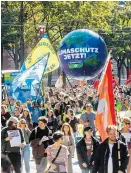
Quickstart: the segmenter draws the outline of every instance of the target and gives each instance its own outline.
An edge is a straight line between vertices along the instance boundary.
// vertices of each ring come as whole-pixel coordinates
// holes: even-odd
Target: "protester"
[[[39,117],[38,122],[38,126],[34,129],[33,130],[30,136],[29,143],[30,141],[33,152],[33,155],[35,160],[37,173],[43,173],[45,170],[47,166],[47,155],[46,151],[45,151],[49,144],[50,144],[49,141],[49,128],[47,126],[48,121],[47,118],[42,116],[43,117]]]
[[[54,114],[53,110],[49,110],[48,113],[47,117],[48,121],[47,125],[51,132],[52,135],[58,128],[58,122]]]
[[[27,107],[30,112],[32,111],[32,103],[29,98],[28,100],[27,98],[26,103]]]
[[[82,173],[92,173],[92,171],[94,163],[94,157],[95,159],[97,149],[99,145],[99,143],[97,139],[93,137],[93,129],[90,127],[85,127],[83,133],[84,133],[84,137],[77,143],[76,148],[77,152],[78,160],[79,165],[82,171]]]
[[[83,122],[85,121],[86,123],[88,119],[89,121],[89,123],[93,130],[94,133],[95,131],[95,125],[94,124],[96,123],[94,123],[96,115],[92,112],[92,106],[89,102],[87,105],[86,103],[86,112],[85,113],[81,115],[80,119],[82,120],[83,125],[87,125]]]
[[[126,117],[124,117],[123,120],[123,126],[121,130],[122,135],[125,137],[125,143],[127,144],[129,155],[129,161],[127,169],[127,173],[131,173],[131,132],[130,125],[131,127],[131,122],[130,118]]]
[[[14,117],[18,118],[19,119],[21,115],[20,112],[20,108],[17,106],[15,106],[14,111]]]
[[[94,165],[92,173],[112,173],[126,173],[126,171],[129,159],[129,156],[126,144],[122,143],[121,141],[117,139],[117,127],[113,125],[109,125],[106,130],[108,135],[108,137],[105,141],[101,143],[97,151],[97,153],[95,159]]]
[[[22,105],[21,101],[18,100],[17,102],[16,100],[15,107],[19,107],[20,114],[23,112]]]
[[[11,113],[7,112],[7,106],[5,105],[1,105],[1,122],[3,127],[7,126],[6,125],[7,120],[12,116],[9,114]]]
[[[11,112],[14,112],[15,104],[15,100],[13,98],[9,98],[9,104],[8,105]],[[7,102],[8,102],[8,101],[7,100]]]
[[[72,160],[73,155],[74,157],[75,147],[75,142],[73,134],[73,131],[71,127],[68,123],[64,123],[62,126],[62,132],[64,133],[63,137],[63,141],[62,144],[66,146],[68,150],[69,153],[68,158],[68,173],[73,173]]]
[[[67,172],[68,170],[68,157],[69,153],[67,147],[66,147],[62,145],[61,146],[63,139],[63,133],[59,131],[58,131],[54,133],[53,138],[53,139],[55,143],[54,144],[49,146],[47,149],[47,154],[48,160],[51,166],[49,170],[49,173],[69,173]],[[54,162],[52,164],[52,162],[54,158],[56,158]],[[59,154],[58,152],[59,150]]]
[[[93,128],[93,139],[95,135],[100,139],[99,133],[95,132],[95,116],[97,109],[98,103],[98,99],[97,90],[93,87],[91,83],[86,86],[82,86],[80,87],[75,85],[71,88],[69,85],[64,88],[54,88],[56,87],[49,88],[45,88],[45,96],[44,101],[39,102],[37,99],[33,102],[29,97],[26,101],[26,103],[23,103],[18,100],[14,100],[13,98],[6,98],[2,102],[2,110],[1,114],[2,128],[6,126],[8,119],[12,116],[19,118],[20,122],[23,118],[26,123],[31,131],[31,135],[30,139],[33,150],[33,156],[38,169],[37,173],[42,171],[40,170],[45,170],[47,158],[46,149],[49,145],[53,144],[50,134],[51,136],[57,129],[61,130],[62,125],[66,122],[71,126],[75,139],[76,145],[79,140],[81,141],[85,139],[83,135],[83,129],[87,126]],[[114,94],[117,101],[117,125],[119,126],[119,130],[117,133],[118,139],[127,144],[128,142],[128,152],[130,153],[131,150],[129,148],[130,145],[126,138],[129,136],[130,128],[128,119],[126,122],[123,118],[124,115],[130,117],[131,105],[131,101],[130,88],[124,85],[119,87],[116,86]],[[69,167],[72,166],[72,161],[69,162],[70,158],[72,160],[73,155],[74,151],[73,150],[69,151],[68,159],[69,165],[67,172],[71,171],[73,170]],[[67,139],[70,135],[63,135],[64,141],[61,143],[67,146]],[[44,123],[38,119],[43,116],[48,118],[46,119]],[[22,130],[25,129],[25,124],[22,124]],[[129,160],[128,169],[131,164]],[[64,127],[68,130],[68,125]],[[35,137],[35,133],[37,133],[36,140]],[[43,123],[42,128],[40,123]],[[44,141],[41,144],[40,140]],[[75,153],[73,157],[76,157]],[[41,161],[42,159],[46,162]],[[34,130],[32,130],[34,125]],[[40,143],[41,145],[36,145]],[[24,151],[25,148],[21,150]],[[66,148],[70,148],[69,146]]]
[[[31,114],[27,108],[25,110],[24,108],[22,115],[21,113],[20,119],[25,119],[28,126],[31,131],[33,127],[33,126]]]
[[[77,129],[78,120],[75,115],[75,113],[72,109],[68,109],[67,115],[66,122],[68,122],[72,128],[73,129],[74,137],[76,137],[76,133]]]
[[[31,109],[32,116],[33,128],[37,127],[38,125],[38,120],[40,116],[41,118],[42,114],[42,113],[40,109],[40,103],[38,101],[34,101],[33,103],[32,101],[32,111]]]
[[[54,109],[54,114],[56,117],[58,121],[58,123],[61,117],[60,104],[61,103],[56,103]]]
[[[11,163],[9,157],[6,155],[2,154],[1,157],[1,173],[10,173],[11,171]]]
[[[31,132],[28,128],[28,126],[25,119],[21,119],[20,122],[19,127],[21,128],[24,135],[25,143],[26,141],[26,146],[25,147],[21,149],[21,158],[23,164],[23,159],[25,164],[25,169],[26,173],[30,173],[30,149],[29,140]]]
[[[25,147],[25,143],[22,131],[20,130],[22,129],[17,128],[18,119],[15,117],[10,117],[10,120],[9,118],[7,127],[3,128],[1,132],[1,137],[2,149],[3,153],[7,154],[9,158],[10,159],[16,173],[21,173],[21,159],[20,148],[24,148]],[[11,142],[10,142],[13,137],[13,135],[16,136],[16,134],[19,138],[20,136],[20,141],[16,141],[21,144],[18,145],[16,144],[11,144]],[[14,135],[13,133],[14,131]]]

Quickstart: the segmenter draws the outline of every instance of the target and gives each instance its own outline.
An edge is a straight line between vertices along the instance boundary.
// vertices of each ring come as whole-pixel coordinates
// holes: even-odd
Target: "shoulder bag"
[[[59,154],[62,147],[63,146],[60,146],[57,153],[55,157],[52,161],[51,163],[54,163]],[[43,172],[45,173],[49,173],[49,171],[51,167],[51,164],[48,169],[45,171]]]

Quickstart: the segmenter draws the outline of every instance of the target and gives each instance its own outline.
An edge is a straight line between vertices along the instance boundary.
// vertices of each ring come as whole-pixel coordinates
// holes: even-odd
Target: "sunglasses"
[[[126,125],[130,125],[130,123],[125,122]]]

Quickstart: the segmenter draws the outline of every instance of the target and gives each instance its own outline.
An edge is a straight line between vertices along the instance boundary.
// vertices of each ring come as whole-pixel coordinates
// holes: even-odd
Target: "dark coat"
[[[33,157],[34,157],[36,162],[38,163],[36,164],[40,164],[41,159],[45,156],[45,150],[44,145],[39,145],[40,139],[35,139],[37,140],[33,140],[31,143]]]
[[[119,140],[118,139],[114,144],[112,150],[113,167],[113,173],[118,173],[119,170],[123,172],[124,173],[126,169],[128,164],[129,158],[128,152],[126,144],[125,144]],[[108,142],[108,138],[102,143],[101,143],[97,151],[96,158],[95,156],[95,161],[93,171],[92,173],[107,173],[108,165],[109,154],[110,152]],[[118,141],[120,142],[120,157],[121,165],[119,168],[118,157]]]
[[[87,151],[86,144],[84,138],[84,137],[77,143],[76,148],[78,160],[79,165],[81,169],[83,169],[85,168],[81,165],[84,163],[86,163],[88,165],[92,165],[92,163],[94,160],[97,149],[99,145],[99,143],[97,139],[93,137],[92,136],[93,144],[93,155],[90,157],[92,157],[90,163],[87,161]]]
[[[119,140],[123,142],[124,143],[126,143],[126,139],[125,138],[121,133],[119,130]]]

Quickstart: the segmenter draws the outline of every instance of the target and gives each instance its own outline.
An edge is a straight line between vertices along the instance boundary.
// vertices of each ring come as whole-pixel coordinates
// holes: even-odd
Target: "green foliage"
[[[51,42],[56,51],[60,42],[65,35],[72,30],[85,28],[86,29],[90,29],[94,31],[99,33],[104,39],[107,43],[108,47],[113,49],[113,55],[116,57],[122,57],[126,58],[128,53],[130,52],[131,28],[131,2],[126,1],[124,8],[121,8],[118,1],[94,1],[90,2],[86,1],[41,1],[24,1],[24,7],[23,11],[24,21],[23,23],[24,27],[24,35],[25,49],[27,46],[34,47],[40,38],[39,33],[39,28],[42,23],[46,26],[46,30],[49,36]],[[20,29],[21,25],[20,20],[20,14],[21,2],[11,1],[3,1],[1,4],[2,10],[1,8],[2,14],[1,12],[2,24],[2,43],[8,50],[9,48],[8,44],[12,39],[12,42],[18,41],[18,43],[20,42],[21,34]],[[19,44],[19,49],[21,48]]]

